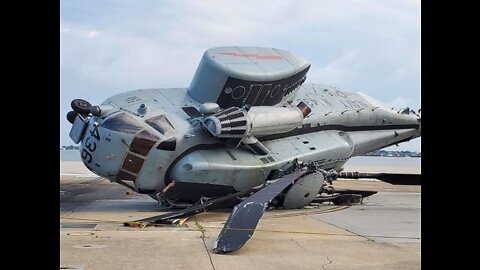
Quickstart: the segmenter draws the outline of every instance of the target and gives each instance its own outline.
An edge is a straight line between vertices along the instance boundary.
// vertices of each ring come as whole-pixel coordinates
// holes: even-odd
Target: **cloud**
[[[227,45],[272,47],[288,50],[300,55],[312,63],[306,82],[333,85],[353,91],[360,91],[381,101],[394,100],[399,96],[403,97],[411,108],[420,107],[420,0],[407,1],[403,0],[301,1],[286,0],[268,1],[245,0],[241,1],[182,1],[84,0],[80,1],[61,1],[61,20],[60,24],[61,44],[61,98],[60,102],[61,144],[71,143],[68,137],[69,124],[65,118],[71,99],[84,98],[96,104],[115,94],[125,91],[142,88],[173,87],[188,87],[203,52],[208,48]]]
[[[87,38],[94,38],[99,35],[100,35],[100,33],[94,30],[86,32],[82,32],[82,36],[86,37]]]
[[[100,35],[100,32],[99,32],[95,30],[89,30],[77,29],[65,26],[61,26],[60,31],[62,33],[64,33],[64,35],[75,35],[80,36],[86,38],[90,38],[88,39],[94,38]]]
[[[408,72],[406,68],[403,67],[396,69],[393,75],[394,78],[397,79],[402,79],[402,77],[404,77]]]
[[[357,50],[351,50],[344,53],[337,58],[332,61],[309,72],[309,82],[323,82],[330,83],[341,82],[345,83],[350,81],[358,75],[358,66],[361,65],[359,59],[360,52]],[[357,68],[353,68],[356,66]]]
[[[386,103],[388,106],[397,110],[411,106],[411,100],[408,98],[404,98],[406,97],[399,96],[394,99],[387,102]],[[415,108],[411,107],[409,108],[413,109]]]

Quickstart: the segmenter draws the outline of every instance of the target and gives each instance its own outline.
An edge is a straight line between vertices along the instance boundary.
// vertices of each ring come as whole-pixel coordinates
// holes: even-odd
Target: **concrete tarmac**
[[[137,228],[124,227],[122,223],[159,214],[156,202],[146,195],[136,194],[128,195],[125,187],[94,176],[79,162],[61,162],[60,183],[60,269],[213,269],[217,270],[248,269],[420,269],[421,245],[420,221],[421,205],[421,188],[413,186],[394,186],[386,183],[373,181],[338,181],[333,185],[339,188],[378,190],[378,193],[365,200],[363,204],[351,206],[322,205],[318,207],[294,210],[268,210],[260,221],[253,237],[238,251],[225,255],[214,254],[212,250],[214,242],[229,215],[228,209],[203,213],[189,219],[181,226],[164,225],[155,227]]]

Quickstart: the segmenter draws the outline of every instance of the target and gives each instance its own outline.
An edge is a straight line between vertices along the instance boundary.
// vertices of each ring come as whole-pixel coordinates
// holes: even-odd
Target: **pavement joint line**
[[[354,235],[350,235],[352,236],[358,236],[366,239],[369,241],[376,241],[373,239],[370,238],[380,238],[399,239],[406,239],[421,240],[421,236],[419,239],[419,237],[399,236],[388,236],[368,235],[362,235],[349,230],[320,219],[318,219],[312,216],[308,216],[314,219],[325,223],[340,229],[343,230],[344,230]]]
[[[315,232],[295,231],[288,231],[278,230],[258,229],[258,227],[255,231],[267,232],[278,233],[283,233],[302,234],[321,235],[326,235],[345,236],[351,237],[354,236],[358,236],[360,235],[352,234],[354,233],[350,234],[330,233]],[[203,228],[217,229],[220,230],[223,228],[214,226],[203,226]],[[250,230],[250,229],[230,228],[227,229],[230,230]],[[340,229],[345,230],[345,229],[340,228]]]
[[[123,221],[155,214],[159,210],[152,199],[145,195],[125,196],[126,189],[107,179],[95,184],[89,179],[72,176],[60,176],[60,189],[76,189],[82,185],[88,187],[72,192],[60,192],[60,217],[60,223],[70,224],[99,223],[95,229],[64,228],[60,225],[60,264],[65,267],[85,266],[103,268],[125,268],[123,248],[132,253],[139,262],[128,265],[128,268],[136,267],[145,268],[158,262],[158,257],[166,255],[171,262],[171,269],[193,269],[197,268],[227,270],[243,263],[250,268],[281,268],[286,265],[292,265],[296,268],[325,270],[350,268],[354,265],[371,266],[381,269],[391,269],[393,265],[411,269],[420,269],[421,237],[417,223],[422,221],[417,217],[421,212],[420,192],[412,192],[413,188],[385,191],[388,186],[382,182],[369,184],[352,181],[338,188],[363,188],[384,191],[364,201],[364,205],[352,205],[350,210],[340,211],[336,205],[323,203],[302,209],[268,210],[262,218],[264,224],[260,223],[257,241],[244,252],[227,256],[215,254],[211,246],[227,219],[231,209],[209,211],[195,217],[205,231],[201,244],[196,242],[201,235],[193,217],[181,227],[164,224],[143,229],[123,227]],[[79,256],[78,252],[90,252],[76,250],[73,245],[87,243],[98,236],[99,240],[119,244],[112,244],[110,249],[103,249],[101,254],[89,253],[84,256]],[[95,233],[94,237],[68,237],[71,232],[83,233],[88,232]],[[194,254],[201,260],[181,260]],[[350,223],[351,216],[361,218],[358,222]],[[205,250],[209,256],[210,265],[204,254]],[[150,248],[145,252],[137,246]],[[268,253],[258,254],[262,250],[268,249]],[[346,251],[339,253],[329,253],[335,250]],[[161,241],[160,249],[155,249]],[[77,166],[84,166],[80,161]],[[275,244],[274,252],[271,244]],[[66,169],[71,172],[76,170]]]
[[[208,256],[213,269],[214,270],[216,270],[210,253],[207,246],[205,240],[205,236],[204,234],[205,230],[205,226],[204,228],[198,221],[195,215],[194,217],[195,221],[195,225],[196,225],[198,229],[201,233],[202,234],[201,237],[203,243]]]
[[[343,230],[344,230],[353,234],[355,234],[351,236],[358,236],[366,239],[369,241],[373,241],[375,240],[370,238],[380,238],[399,239],[408,239],[421,240],[421,238],[417,237],[399,236],[387,236],[369,235],[362,235],[349,230],[335,225],[325,221],[311,217],[317,220],[325,223],[340,229]]]
[[[266,215],[262,216],[261,220],[280,218],[282,218],[300,216],[305,216],[314,214],[318,214],[334,212],[350,208],[350,206],[337,206],[334,208],[327,208],[323,209],[323,206],[329,206],[327,205],[321,205],[319,206],[313,210],[308,211],[308,209],[302,209],[298,212],[292,213],[286,213],[284,214],[280,213],[276,214],[271,212],[267,210]],[[210,220],[209,218],[209,222],[226,222],[226,219],[214,219]],[[225,214],[229,214],[226,211]],[[302,210],[306,210],[307,211],[302,211]]]
[[[262,217],[262,219],[281,218],[286,217],[303,216],[307,216],[313,214],[318,214],[334,212],[350,208],[350,206],[338,206],[334,208],[320,209],[319,209],[308,211],[304,211],[295,213],[279,214],[272,216],[268,216]],[[320,205],[319,208],[322,208],[322,205]]]
[[[325,270],[327,270],[326,266],[332,263],[333,262],[327,255],[326,258],[329,262],[326,264],[322,265],[322,268]]]
[[[364,238],[369,241],[371,241],[373,240],[368,238],[368,237],[358,234],[347,229],[345,229],[341,227],[330,223],[322,220],[320,219],[318,219],[312,216],[309,216],[309,217],[318,221],[320,221],[332,226],[341,230],[344,230],[354,235],[350,235],[352,236],[358,236]]]
[[[290,238],[290,240],[297,244],[298,247],[304,250],[309,250],[307,249],[299,244],[300,243],[292,238]]]

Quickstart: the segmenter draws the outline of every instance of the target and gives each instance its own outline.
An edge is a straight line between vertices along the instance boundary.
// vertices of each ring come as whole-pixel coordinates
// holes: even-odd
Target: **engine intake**
[[[215,138],[243,138],[255,136],[261,136],[286,132],[290,131],[302,125],[304,118],[312,111],[305,103],[301,102],[295,107],[254,106],[249,108],[248,106],[242,108],[230,107],[204,119],[203,124]]]

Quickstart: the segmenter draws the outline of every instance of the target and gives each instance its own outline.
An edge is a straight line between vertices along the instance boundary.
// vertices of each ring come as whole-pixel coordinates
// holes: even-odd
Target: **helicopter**
[[[420,175],[390,174],[369,174],[342,172],[343,165],[352,157],[410,140],[421,136],[421,110],[417,112],[408,108],[397,111],[362,93],[356,93],[325,85],[304,83],[311,64],[301,57],[285,50],[271,48],[226,46],[208,49],[204,53],[188,88],[140,89],[115,95],[94,106],[84,99],[76,99],[71,102],[72,111],[68,112],[67,119],[71,123],[70,138],[79,145],[81,158],[86,167],[94,173],[126,187],[136,192],[149,195],[162,206],[173,210],[165,214],[124,224],[132,227],[140,224],[170,222],[215,208],[234,207],[213,248],[215,253],[228,253],[239,249],[252,237],[258,221],[268,207],[289,209],[302,208],[314,202],[332,202],[336,204],[358,203],[365,197],[373,195],[377,191],[342,190],[333,188],[332,182],[338,178],[375,178],[394,184],[421,185]]]

